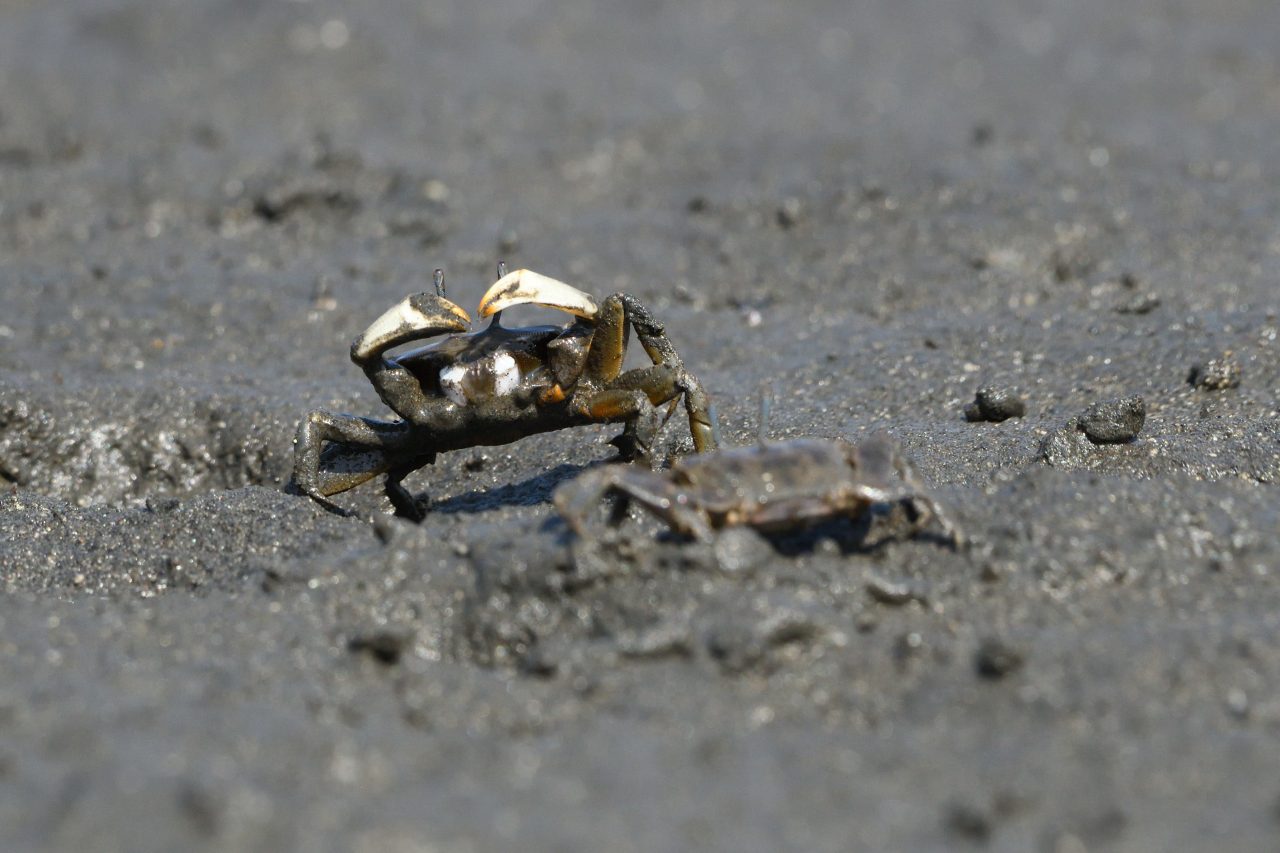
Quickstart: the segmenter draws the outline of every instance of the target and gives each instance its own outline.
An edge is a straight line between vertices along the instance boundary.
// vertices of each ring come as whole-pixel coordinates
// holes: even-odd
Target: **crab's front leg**
[[[295,458],[293,482],[300,490],[326,507],[341,511],[328,497],[349,490],[381,474],[386,474],[385,491],[397,514],[419,522],[424,514],[414,497],[401,485],[401,480],[414,470],[435,460],[435,453],[423,449],[420,435],[416,435],[412,426],[404,422],[389,422],[318,410],[309,413],[299,426],[295,440]]]
[[[553,501],[562,516],[578,536],[585,536],[588,528],[587,520],[599,503],[611,493],[633,500],[663,520],[675,531],[700,541],[710,541],[713,537],[712,527],[679,486],[657,473],[634,468],[620,468],[612,466],[589,471],[560,487],[553,494]]]
[[[607,383],[619,378],[626,351],[628,330],[633,327],[642,346],[655,365],[665,367],[670,371],[674,392],[655,404],[683,396],[691,434],[696,452],[706,452],[717,448],[709,400],[699,381],[684,366],[682,360],[667,336],[663,326],[637,298],[625,293],[616,293],[607,298],[600,307],[584,373],[590,378]]]
[[[665,414],[658,407],[669,401],[673,402],[682,393],[677,383],[677,374],[668,365],[656,365],[625,372],[609,383],[607,387],[585,397],[581,403],[586,414],[596,421],[623,421],[626,425],[625,430],[611,441],[625,461],[641,461],[653,467],[652,450],[655,438],[670,414],[670,408]]]
[[[409,432],[407,425],[318,410],[309,413],[300,423],[295,438],[294,484],[306,494],[326,505],[331,505],[325,498],[350,489],[389,470],[404,450]],[[322,455],[326,443],[339,450]]]

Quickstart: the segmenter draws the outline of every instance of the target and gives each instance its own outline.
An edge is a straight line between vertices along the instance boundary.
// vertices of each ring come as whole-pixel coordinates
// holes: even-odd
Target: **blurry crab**
[[[577,536],[587,535],[589,518],[604,498],[612,494],[622,498],[612,517],[618,521],[630,500],[660,517],[674,531],[700,541],[712,541],[715,530],[745,525],[767,533],[803,528],[834,517],[860,518],[876,504],[908,504],[915,512],[903,536],[913,536],[935,521],[953,546],[963,545],[964,537],[939,505],[922,488],[895,441],[879,433],[856,445],[846,441],[806,438],[777,442],[766,441],[768,397],[762,399],[759,441],[757,445],[721,450],[678,460],[665,472],[611,467],[592,470],[559,487],[552,496],[556,507]]]
[[[524,269],[509,273],[499,264],[498,279],[479,301],[479,316],[493,319],[483,331],[464,335],[472,320],[463,309],[447,299],[442,270],[435,270],[435,292],[410,295],[376,319],[352,344],[351,359],[362,368],[382,399],[403,420],[389,421],[314,410],[300,423],[295,440],[294,482],[301,491],[331,508],[328,498],[384,473],[386,494],[399,515],[421,520],[424,510],[400,482],[408,473],[433,462],[439,452],[478,446],[507,444],[529,435],[594,423],[623,422],[625,430],[612,441],[624,459],[650,462],[652,442],[682,396],[696,451],[715,449],[708,399],[697,379],[687,371],[660,324],[636,298],[619,292],[598,303],[593,297],[562,282]],[[561,310],[575,317],[567,326],[503,327],[499,319],[504,308],[530,303]],[[622,370],[631,328],[654,364],[642,368]],[[395,356],[385,355],[389,349],[412,341],[447,334],[446,340]]]

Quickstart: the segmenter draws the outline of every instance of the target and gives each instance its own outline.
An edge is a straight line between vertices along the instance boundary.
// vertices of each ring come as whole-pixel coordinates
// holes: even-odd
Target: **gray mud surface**
[[[1274,850],[1280,842],[1280,339],[1280,6],[1269,0],[743,2],[73,2],[0,5],[0,849],[414,851],[693,850]],[[613,536],[575,542],[548,503],[555,485],[612,456],[602,427],[447,455],[406,482],[435,503],[421,527],[392,518],[375,483],[338,498],[357,514],[343,518],[286,492],[294,424],[313,407],[385,416],[346,348],[365,323],[445,266],[456,301],[472,309],[500,257],[604,294],[624,288],[649,303],[716,399],[731,443],[753,441],[757,388],[774,387],[773,436],[893,434],[974,542],[959,553],[928,537],[896,542],[893,513],[771,540],[734,532],[712,546],[682,544],[636,513]],[[1095,445],[1076,426],[1090,405],[1138,395],[1147,411],[1136,441]],[[999,423],[967,422],[963,411],[983,386],[1019,395],[1027,412]],[[664,452],[688,451],[673,421]]]

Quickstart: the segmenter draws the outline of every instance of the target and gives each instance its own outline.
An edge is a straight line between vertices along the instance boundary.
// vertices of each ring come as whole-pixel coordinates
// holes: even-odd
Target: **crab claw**
[[[598,306],[591,296],[569,285],[526,269],[521,269],[502,276],[482,297],[478,311],[480,317],[488,317],[512,306],[531,303],[564,311],[590,320],[598,314]]]
[[[418,293],[407,297],[380,316],[352,343],[351,358],[357,362],[366,361],[395,346],[411,341],[439,335],[466,331],[472,320],[463,309],[447,299],[428,293]]]

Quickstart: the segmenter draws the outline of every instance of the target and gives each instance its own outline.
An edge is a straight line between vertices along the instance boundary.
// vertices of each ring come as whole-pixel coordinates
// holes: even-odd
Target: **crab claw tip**
[[[438,335],[465,331],[471,324],[471,319],[465,310],[446,299],[427,293],[418,293],[405,298],[376,319],[352,345],[352,358],[358,361],[364,361],[385,350],[403,343]]]
[[[478,311],[480,318],[489,317],[498,312],[515,305],[531,303],[564,311],[588,319],[595,318],[599,308],[591,296],[567,284],[526,269],[521,269],[507,274],[494,283],[481,299]]]
[[[472,319],[464,309],[445,298],[427,293],[423,293],[409,298],[410,308],[417,313],[421,326],[447,326],[454,331],[463,331],[472,324]]]

